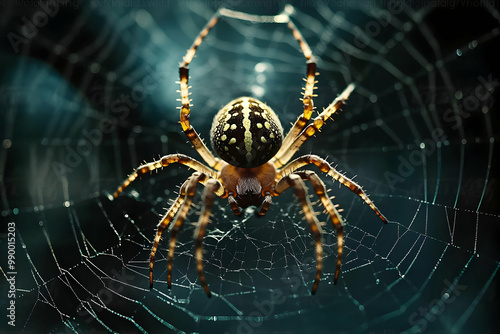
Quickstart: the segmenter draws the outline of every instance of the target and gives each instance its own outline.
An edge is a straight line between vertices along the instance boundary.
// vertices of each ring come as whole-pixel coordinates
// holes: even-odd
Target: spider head
[[[234,166],[244,168],[251,168],[263,165],[273,157],[281,147],[283,138],[283,131],[279,119],[272,109],[262,102],[256,99],[249,97],[241,97],[230,102],[219,111],[213,121],[211,132],[211,141],[213,149],[219,157],[228,163]]]
[[[252,206],[261,206],[264,200],[266,192],[270,190],[273,183],[276,177],[277,171],[273,163],[267,162],[260,166],[252,168],[242,168],[227,164],[222,167],[220,173],[220,178],[224,187],[228,190],[230,195],[234,194],[233,204],[236,204],[238,207],[245,208]]]

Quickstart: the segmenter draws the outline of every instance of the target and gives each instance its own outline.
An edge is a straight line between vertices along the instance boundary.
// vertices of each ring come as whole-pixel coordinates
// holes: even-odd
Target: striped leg
[[[202,264],[203,256],[202,247],[205,234],[206,227],[209,221],[211,210],[213,204],[214,198],[214,194],[221,185],[217,180],[213,179],[207,181],[205,190],[203,196],[204,207],[203,208],[194,234],[196,250],[195,251],[197,263],[197,268],[200,279],[200,282],[209,298],[211,297],[211,293],[206,283],[206,282],[203,270],[203,262]]]
[[[157,253],[157,248],[161,239],[162,234],[169,225],[172,220],[178,211],[180,207],[184,201],[186,187],[190,179],[187,179],[183,184],[180,189],[179,194],[177,198],[160,222],[157,227],[157,232],[155,238],[154,244],[151,251],[150,258],[150,269],[149,273],[150,283],[150,289],[154,288],[153,287],[153,268],[155,257],[156,251]]]
[[[315,240],[316,250],[317,266],[315,279],[312,290],[312,294],[315,294],[320,279],[322,267],[322,258],[323,254],[322,243],[322,231],[321,226],[317,218],[310,202],[308,198],[306,188],[300,176],[292,173],[280,179],[275,188],[275,191],[278,195],[290,187],[294,187],[296,196],[300,203],[304,214],[310,226],[311,232]]]
[[[298,42],[307,61],[307,68],[305,81],[306,83],[303,94],[303,113],[296,121],[284,139],[281,147],[276,156],[278,157],[284,154],[292,144],[295,139],[303,129],[311,117],[314,108],[313,99],[314,95],[313,92],[315,88],[314,86],[317,81],[315,81],[316,69],[316,61],[309,46],[298,29],[292,21],[288,21],[288,26],[292,31],[293,35]]]
[[[196,193],[197,183],[206,184],[210,180],[215,181],[218,187],[214,190],[219,197],[224,193],[224,189],[220,182],[212,178],[208,175],[204,173],[195,172],[186,182],[186,186],[184,200],[179,210],[179,213],[175,222],[172,228],[170,242],[169,247],[167,271],[167,285],[170,290],[171,286],[172,264],[174,253],[177,236],[180,230],[192,204],[192,200]]]
[[[322,113],[315,118],[313,122],[306,127],[297,137],[293,138],[293,142],[285,148],[282,147],[272,160],[277,168],[279,168],[288,162],[298,150],[306,140],[313,136],[334,113],[345,104],[345,102],[356,86],[352,83],[322,112]]]
[[[181,154],[171,154],[169,155],[163,156],[160,160],[149,163],[142,165],[129,176],[116,191],[113,196],[117,198],[122,191],[132,182],[138,177],[142,175],[157,169],[165,167],[173,163],[179,163],[184,165],[197,171],[205,173],[209,175],[214,175],[214,171],[204,165],[198,161],[188,156]]]
[[[301,167],[309,164],[313,164],[319,168],[322,171],[341,183],[363,199],[384,223],[388,223],[387,219],[379,210],[359,185],[352,180],[343,175],[336,170],[325,160],[315,155],[305,155],[294,160],[281,169],[277,175],[277,179],[285,178],[287,173],[290,173]]]
[[[252,15],[223,8],[216,12],[206,25],[201,31],[184,57],[179,67],[180,83],[181,103],[180,122],[183,130],[196,149],[209,166],[217,170],[221,168],[221,161],[210,152],[190,123],[189,119],[190,113],[191,102],[188,82],[189,78],[189,65],[194,57],[197,49],[201,44],[210,31],[216,24],[221,16],[231,18],[252,22],[265,23],[286,23],[295,38],[299,43],[301,50],[307,61],[306,83],[303,94],[303,115],[299,117],[285,138],[276,160],[281,160],[279,157],[285,153],[308,122],[312,114],[314,108],[313,103],[316,68],[316,61],[309,46],[296,26],[291,20],[288,13],[293,12],[293,7],[288,5],[284,13],[278,15],[268,16]]]
[[[209,21],[205,27],[201,31],[184,57],[179,68],[181,101],[182,105],[180,108],[180,121],[183,131],[206,163],[211,167],[215,169],[219,169],[221,165],[220,159],[216,158],[209,150],[190,123],[190,113],[191,101],[188,83],[189,75],[189,66],[195,54],[197,49],[209,32],[218,21],[220,14],[218,11]]]
[[[171,272],[172,266],[171,262],[173,257],[173,248],[175,248],[176,237],[189,210],[196,188],[197,182],[204,184],[211,179],[209,175],[202,173],[195,172],[192,176],[187,179],[182,185],[178,196],[166,214],[162,219],[158,225],[154,243],[151,251],[150,260],[150,288],[153,288],[153,267],[156,253],[162,234],[176,215],[181,208],[181,210],[175,223],[172,233],[172,237],[170,242],[168,270],[167,277],[168,285],[169,289],[171,285]],[[224,190],[221,184],[214,194],[221,196],[224,194]]]
[[[296,174],[302,177],[303,180],[309,180],[312,184],[314,188],[316,194],[321,201],[332,221],[333,226],[337,230],[338,246],[338,254],[336,270],[334,278],[334,284],[337,284],[338,279],[340,271],[341,264],[343,251],[343,224],[342,219],[339,213],[328,197],[326,193],[326,189],[325,185],[315,172],[311,171],[300,171],[295,173]]]

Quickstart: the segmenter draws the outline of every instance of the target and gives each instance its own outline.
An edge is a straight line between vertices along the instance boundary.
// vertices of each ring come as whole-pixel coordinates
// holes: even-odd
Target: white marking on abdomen
[[[253,141],[252,140],[251,126],[250,115],[250,105],[249,100],[248,98],[244,98],[242,102],[243,110],[242,108],[243,118],[242,124],[245,129],[244,136],[245,150],[247,151],[246,158],[249,162],[252,158],[252,153],[251,155]]]

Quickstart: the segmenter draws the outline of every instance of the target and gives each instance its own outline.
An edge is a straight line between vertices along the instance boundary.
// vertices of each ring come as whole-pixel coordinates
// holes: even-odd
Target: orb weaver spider
[[[288,4],[283,13],[272,16],[257,16],[222,8],[218,10],[201,31],[183,58],[179,68],[181,101],[180,114],[180,123],[184,132],[207,165],[183,154],[169,154],[156,161],[143,164],[130,175],[114,193],[115,198],[140,175],[177,163],[196,170],[181,186],[178,196],[159,223],[150,256],[149,282],[153,288],[153,267],[155,256],[162,234],[173,220],[169,247],[167,271],[167,286],[171,288],[173,258],[177,236],[189,211],[199,182],[205,186],[202,199],[203,205],[195,231],[195,253],[199,278],[207,296],[212,297],[204,276],[202,246],[215,195],[227,199],[234,215],[241,215],[241,210],[251,206],[260,207],[259,215],[264,215],[271,204],[273,196],[278,196],[291,186],[294,190],[315,241],[317,266],[312,295],[317,291],[322,269],[322,225],[318,220],[308,196],[304,181],[310,181],[317,196],[326,210],[337,232],[338,244],[338,255],[334,283],[337,284],[341,264],[343,245],[343,222],[339,212],[328,197],[325,185],[313,170],[296,170],[311,163],[321,171],[341,183],[363,199],[384,223],[388,222],[358,184],[340,173],[323,158],[310,154],[299,157],[289,162],[304,142],[316,133],[323,125],[345,102],[355,87],[352,83],[322,112],[311,122],[316,73],[316,61],[309,46],[290,17],[294,9]],[[221,17],[233,18],[258,23],[286,23],[297,41],[307,61],[306,81],[302,99],[303,111],[285,137],[278,117],[269,106],[252,97],[240,97],[230,102],[220,110],[214,118],[211,130],[211,144],[218,157],[213,155],[190,123],[191,102],[188,81],[189,65],[203,40]]]

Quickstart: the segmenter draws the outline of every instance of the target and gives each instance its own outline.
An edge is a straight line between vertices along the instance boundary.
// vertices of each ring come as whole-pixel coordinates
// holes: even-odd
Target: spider
[[[171,289],[172,265],[177,236],[189,211],[199,182],[205,186],[202,198],[203,206],[194,232],[197,269],[201,284],[208,297],[212,295],[204,277],[202,244],[215,196],[227,198],[234,215],[240,215],[243,209],[252,206],[261,208],[257,215],[264,215],[270,206],[273,196],[278,196],[289,188],[293,188],[314,238],[317,264],[312,294],[317,291],[322,269],[322,225],[318,220],[308,196],[304,181],[309,181],[329,216],[337,232],[338,244],[338,253],[334,284],[337,284],[341,264],[343,245],[343,220],[328,196],[324,183],[314,171],[297,169],[311,164],[348,188],[363,199],[384,223],[388,222],[358,184],[339,172],[324,159],[310,153],[289,162],[304,142],[316,133],[335,112],[342,107],[355,86],[351,84],[322,112],[309,123],[313,110],[313,92],[315,88],[316,62],[309,46],[290,17],[294,7],[287,6],[282,14],[271,16],[257,16],[222,8],[218,10],[201,31],[179,65],[181,102],[180,113],[180,123],[184,132],[206,164],[184,154],[169,154],[156,161],[141,165],[124,181],[114,194],[115,199],[136,177],[178,162],[196,171],[181,185],[178,196],[159,223],[150,256],[149,283],[153,289],[153,266],[156,252],[163,232],[173,222],[168,254],[167,285]],[[263,102],[251,97],[238,97],[219,110],[213,121],[210,136],[212,147],[218,157],[213,155],[190,123],[191,103],[188,81],[189,66],[199,46],[221,17],[233,18],[257,23],[286,23],[297,41],[306,60],[307,67],[303,99],[303,111],[285,137],[276,113]]]

